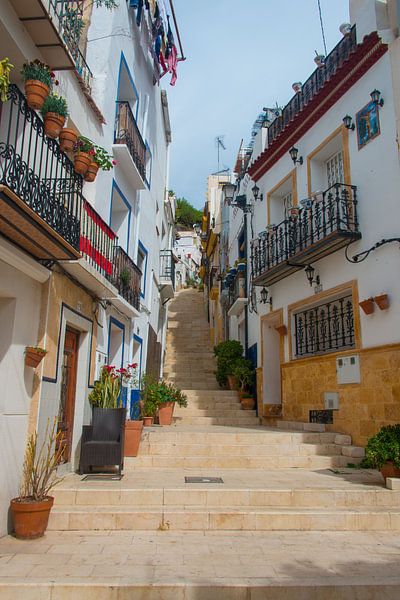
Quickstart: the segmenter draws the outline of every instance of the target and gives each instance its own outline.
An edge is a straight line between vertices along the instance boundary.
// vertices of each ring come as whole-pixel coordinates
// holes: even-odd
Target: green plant
[[[249,388],[253,385],[254,379],[254,370],[251,361],[241,358],[237,359],[233,366],[232,373],[236,380],[240,390],[243,391],[247,388]]]
[[[204,284],[205,283],[201,282],[198,287],[199,292],[200,291],[204,291]]]
[[[74,151],[77,152],[82,152],[90,154],[94,156],[95,152],[95,146],[93,142],[89,139],[83,136],[78,136],[78,138],[74,146]]]
[[[0,101],[5,103],[8,99],[8,93],[10,81],[9,77],[11,69],[15,66],[9,62],[9,60],[6,56],[0,63]]]
[[[368,440],[365,450],[365,457],[361,464],[362,467],[379,469],[388,461],[392,461],[395,467],[400,468],[400,424],[399,424],[382,427],[380,431]]]
[[[40,354],[47,354],[48,351],[45,349],[41,347],[37,346],[27,346],[25,350],[25,352],[33,350],[34,351]]]
[[[228,375],[232,375],[234,367],[238,359],[242,358],[243,352],[243,348],[240,342],[233,340],[228,340],[221,343],[214,347],[214,354],[217,359],[217,369],[215,372],[216,378],[220,386],[222,387],[226,385]]]
[[[141,394],[143,402],[143,410],[146,410],[146,406],[150,407],[151,410],[154,405],[158,409],[159,405],[168,402],[175,402],[182,407],[187,407],[187,398],[179,388],[163,380],[158,381],[147,374],[143,379],[143,384]],[[153,416],[152,414],[146,415],[144,416]]]
[[[36,59],[36,60],[26,63],[22,66],[21,73],[24,81],[32,80],[36,80],[41,82],[51,88],[53,84],[58,86],[58,82],[55,78],[55,75],[48,65]]]
[[[101,170],[108,171],[113,168],[114,165],[116,165],[116,161],[113,160],[111,155],[103,148],[98,146],[94,146],[95,153],[94,154],[93,159]]]
[[[131,280],[131,273],[129,269],[127,268],[123,268],[120,273],[120,279],[122,286],[127,287],[128,287],[129,284]]]
[[[64,97],[60,96],[56,93],[50,93],[45,100],[43,105],[41,109],[41,113],[43,117],[48,113],[51,112],[55,113],[63,117],[68,117],[68,108],[66,99]]]
[[[62,431],[57,432],[57,422],[56,418],[50,431],[48,421],[47,425],[44,440],[39,450],[38,447],[38,436],[37,432],[32,433],[28,439],[24,460],[22,480],[20,488],[20,493],[17,501],[22,502],[41,502],[47,498],[49,491],[63,479],[56,476],[56,470],[61,460],[64,448]]]

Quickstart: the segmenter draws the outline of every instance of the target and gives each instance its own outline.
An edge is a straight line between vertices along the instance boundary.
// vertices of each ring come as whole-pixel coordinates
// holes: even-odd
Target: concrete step
[[[174,411],[174,417],[179,417],[185,419],[188,417],[209,417],[242,418],[244,411],[245,413],[246,417],[256,416],[256,410],[249,410],[243,411],[240,405],[230,406],[224,406],[221,408],[198,408],[190,405],[186,408],[182,408],[176,407]]]
[[[293,455],[255,456],[251,457],[245,456],[214,456],[208,455],[204,456],[154,455],[139,454],[136,458],[125,458],[125,470],[129,472],[139,468],[196,469],[266,469],[271,470],[294,469],[307,469],[311,470],[324,469],[335,469],[347,466],[349,459],[341,455],[332,456],[306,455]],[[353,459],[352,462],[359,462],[359,459]]]
[[[180,426],[174,427],[147,427],[143,430],[142,437],[142,442],[148,442],[182,444],[202,444],[206,446],[223,445],[255,445],[259,447],[263,445],[271,445],[282,446],[299,443],[320,444],[333,444],[336,436],[333,432],[320,433],[306,432],[281,432],[259,426],[250,427],[245,429],[219,427],[207,428],[195,428]]]
[[[171,531],[243,530],[250,531],[400,531],[400,508],[392,508],[384,507],[319,509],[268,507],[253,507],[244,509],[239,507],[208,507],[202,508],[173,506],[165,507],[147,506],[142,508],[129,506],[66,506],[54,507],[50,515],[48,530],[79,530],[158,530],[164,527]]]
[[[240,416],[234,417],[226,417],[224,416],[216,417],[184,416],[175,417],[175,423],[189,425],[205,425],[210,426],[214,425],[229,426],[253,426],[259,424],[259,418],[254,416],[247,416],[248,411],[241,411]]]
[[[209,445],[189,443],[185,444],[176,444],[148,441],[150,442],[142,441],[140,448],[140,456],[147,455],[178,456],[183,457],[187,456],[220,457],[245,457],[249,458],[256,457],[314,456],[340,456],[342,453],[342,448],[334,444],[296,444],[298,443],[283,445],[239,445],[235,444],[229,445]]]

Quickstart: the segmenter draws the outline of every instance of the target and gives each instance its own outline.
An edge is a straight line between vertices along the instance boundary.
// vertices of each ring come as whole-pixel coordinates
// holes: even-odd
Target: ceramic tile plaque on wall
[[[358,148],[361,149],[370,141],[380,134],[379,109],[375,102],[371,101],[357,113],[356,118],[357,134]]]

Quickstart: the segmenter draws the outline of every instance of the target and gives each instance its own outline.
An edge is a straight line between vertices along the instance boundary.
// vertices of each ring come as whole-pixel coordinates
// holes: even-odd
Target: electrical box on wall
[[[103,366],[107,364],[107,355],[101,352],[97,351],[96,350],[96,354],[95,375],[95,380],[98,380],[100,377],[101,370]]]
[[[361,379],[360,372],[359,357],[357,354],[352,356],[348,356],[336,359],[337,384],[343,384],[360,383]]]
[[[332,410],[338,410],[339,408],[339,393],[337,392],[324,392],[324,403],[325,409]]]

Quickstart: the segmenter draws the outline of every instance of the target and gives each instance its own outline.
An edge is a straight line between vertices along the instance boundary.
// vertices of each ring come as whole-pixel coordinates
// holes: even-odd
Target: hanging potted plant
[[[93,161],[93,158],[95,154],[95,147],[93,142],[87,138],[83,136],[79,136],[74,146],[74,167],[76,172],[84,176],[87,172],[90,165]]]
[[[63,152],[73,152],[75,145],[77,141],[78,135],[73,129],[69,128],[63,128],[59,135],[59,143],[60,147]]]
[[[109,171],[116,165],[116,161],[112,159],[112,155],[110,155],[104,148],[94,145],[94,153],[92,157],[92,160],[84,177],[85,182],[93,182],[95,179],[99,170]]]
[[[0,61],[0,101],[5,103],[8,99],[8,93],[10,82],[9,78],[11,70],[14,66],[10,63],[7,57]]]
[[[44,119],[44,130],[46,135],[55,140],[59,135],[65,123],[66,118],[68,115],[68,108],[66,99],[55,93],[50,93],[45,100],[41,109],[41,113]]]
[[[40,363],[48,351],[38,346],[27,346],[25,349],[25,365],[31,367],[36,368]]]
[[[20,539],[35,539],[43,536],[47,527],[50,511],[55,499],[48,494],[54,486],[62,480],[55,474],[64,450],[61,431],[57,433],[57,421],[55,420],[50,431],[48,423],[42,446],[38,450],[38,432],[29,435],[23,468],[23,477],[19,496],[11,500],[10,508],[16,537]]]
[[[25,93],[28,105],[33,109],[38,110],[42,108],[43,104],[51,89],[53,84],[58,85],[58,81],[55,78],[55,74],[53,73],[48,65],[36,59],[36,60],[24,64],[21,70],[21,74],[25,83]]]

